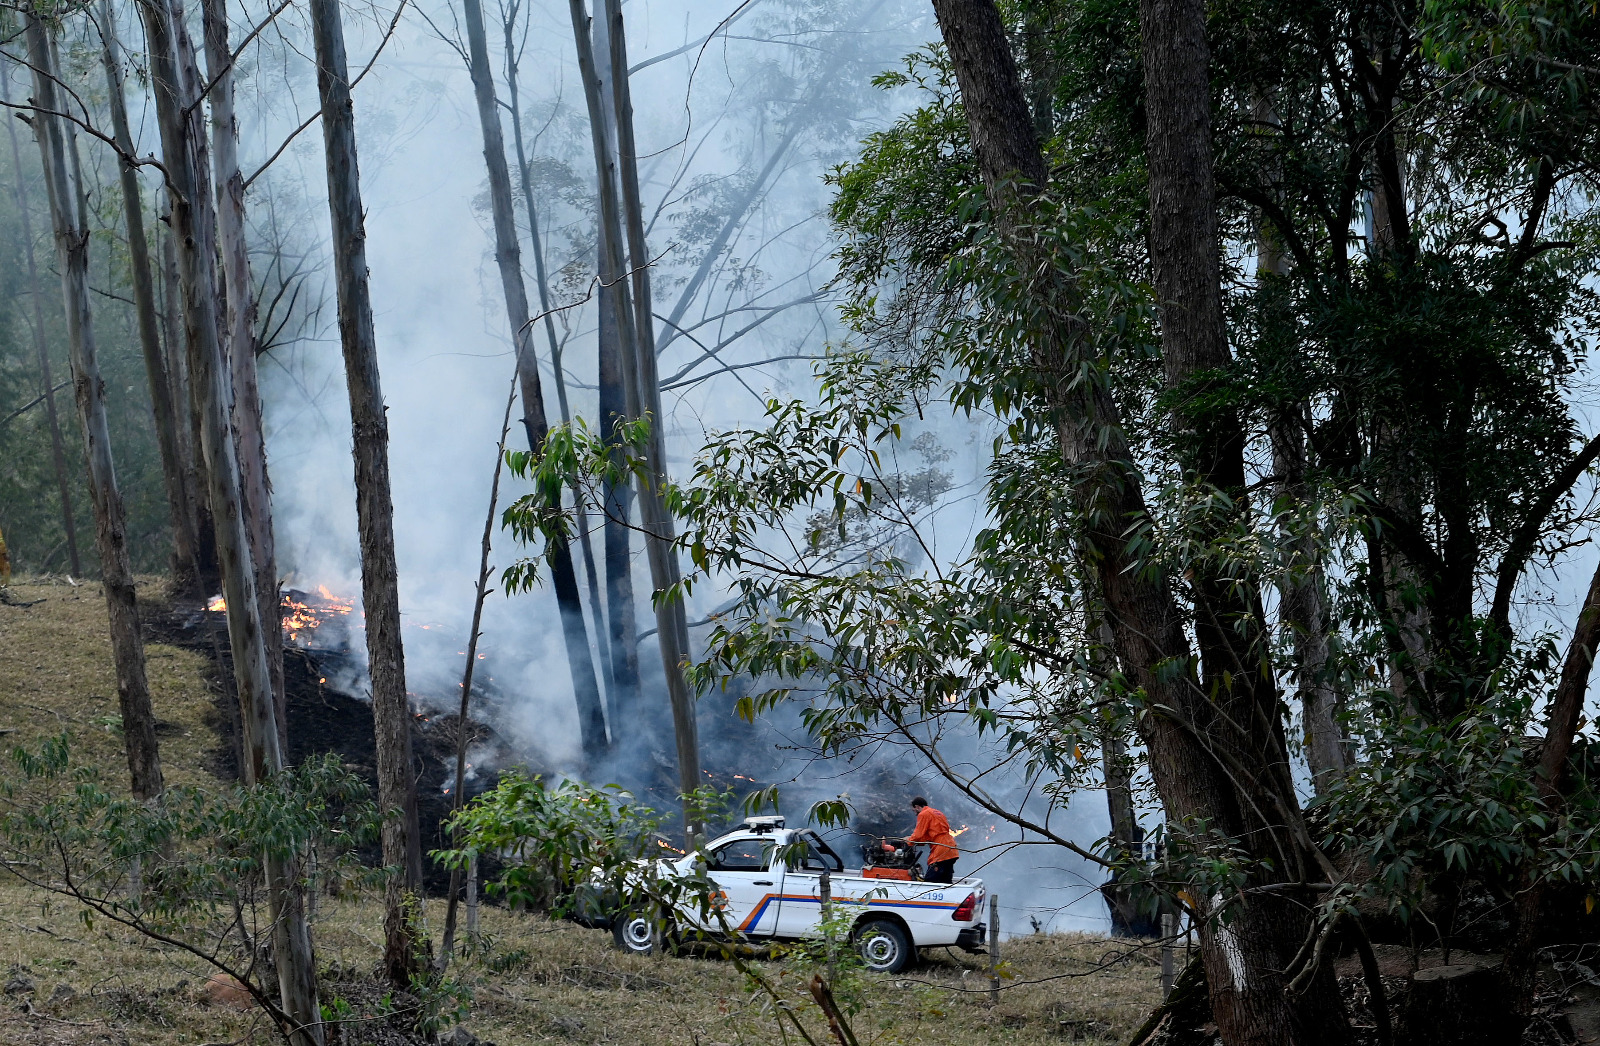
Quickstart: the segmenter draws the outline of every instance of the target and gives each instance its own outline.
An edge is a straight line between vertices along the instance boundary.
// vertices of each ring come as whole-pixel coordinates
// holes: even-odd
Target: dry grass
[[[0,603],[0,732],[0,745],[35,747],[43,740],[66,732],[76,758],[103,768],[109,781],[125,781],[127,773],[103,595],[97,582],[32,584],[19,580],[8,589],[12,599],[27,606]],[[146,645],[148,674],[167,784],[199,785],[214,780],[206,770],[205,752],[219,743],[206,723],[213,697],[202,674],[205,660],[197,653],[161,644]],[[141,600],[160,596],[159,584],[149,580],[139,586]]]
[[[686,957],[637,957],[614,951],[607,933],[486,907],[483,950],[451,970],[472,998],[465,1028],[499,1046],[545,1043],[623,1043],[635,1046],[801,1043],[793,1031],[779,1032],[768,996],[753,990],[735,964],[704,949]],[[0,880],[0,1028],[0,1043],[165,1045],[275,1042],[264,1020],[206,1003],[202,987],[210,972],[200,961],[156,947],[117,927],[84,923],[75,907],[10,880]],[[868,977],[855,1027],[862,1044],[1123,1043],[1160,996],[1152,957],[1137,954],[1092,973],[1124,947],[1091,936],[1035,936],[1005,943],[1006,980],[999,1006],[989,1006],[986,958],[940,950],[900,977]],[[0,727],[13,731],[0,739],[8,748],[68,731],[79,759],[96,762],[113,781],[125,775],[101,597],[96,587],[21,583],[9,590],[15,601],[43,600],[31,607],[0,605]],[[168,647],[150,646],[150,669],[157,713],[164,722],[162,754],[168,782],[206,783],[205,751],[218,743],[206,724],[211,699],[200,656]],[[344,997],[359,1010],[380,994],[371,979],[381,944],[381,907],[371,898],[323,902],[315,929],[325,1004]],[[800,1014],[818,1043],[832,1042],[803,988],[810,975],[775,956],[751,960]],[[443,904],[431,901],[425,916],[436,934],[443,917]]]

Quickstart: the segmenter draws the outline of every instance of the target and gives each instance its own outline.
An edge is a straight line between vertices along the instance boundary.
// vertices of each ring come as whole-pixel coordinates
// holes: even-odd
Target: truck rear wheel
[[[872,918],[860,923],[854,934],[855,944],[866,968],[875,972],[886,973],[899,973],[909,965],[914,954],[912,942],[906,930],[896,921],[883,918]]]

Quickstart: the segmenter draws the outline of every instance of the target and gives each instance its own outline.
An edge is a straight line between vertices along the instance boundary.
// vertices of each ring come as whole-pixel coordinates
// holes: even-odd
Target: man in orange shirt
[[[923,881],[938,883],[952,883],[954,866],[959,855],[948,821],[940,811],[929,806],[925,798],[918,796],[912,800],[911,805],[917,816],[915,828],[905,841],[910,845],[925,843],[930,846],[927,870]]]

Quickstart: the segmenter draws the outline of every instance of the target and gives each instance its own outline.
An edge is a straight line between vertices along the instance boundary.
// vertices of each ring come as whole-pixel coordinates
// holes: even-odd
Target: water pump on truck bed
[[[862,846],[863,865],[861,874],[865,878],[891,879],[911,881],[917,878],[917,856],[915,848],[905,843],[903,839],[880,837]]]

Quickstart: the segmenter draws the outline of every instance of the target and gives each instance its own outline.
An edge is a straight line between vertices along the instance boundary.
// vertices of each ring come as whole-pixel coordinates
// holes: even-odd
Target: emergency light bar
[[[747,830],[760,834],[768,833],[786,827],[786,818],[782,815],[766,815],[749,817],[740,826]]]

